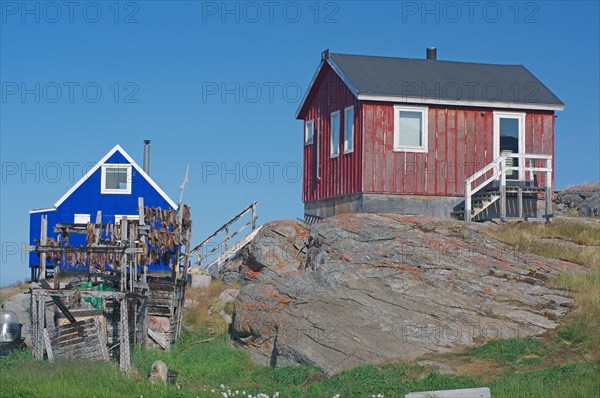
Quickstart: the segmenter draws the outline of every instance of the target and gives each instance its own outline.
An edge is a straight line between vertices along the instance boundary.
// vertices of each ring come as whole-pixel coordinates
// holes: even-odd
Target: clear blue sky
[[[438,59],[524,65],[567,104],[556,120],[556,188],[599,179],[599,85],[599,2],[476,2],[469,6],[462,2],[241,2],[143,1],[118,3],[81,1],[69,6],[61,2],[2,2],[0,40],[1,115],[0,122],[2,176],[1,195],[1,285],[24,279],[30,274],[23,255],[12,251],[28,240],[28,210],[51,206],[82,174],[86,166],[97,161],[118,142],[141,164],[143,139],[152,139],[151,176],[176,200],[187,162],[191,163],[190,180],[184,199],[193,207],[194,241],[198,241],[252,201],[259,200],[260,221],[302,217],[301,185],[298,173],[301,164],[302,123],[293,118],[301,97],[318,65],[321,51],[329,47],[332,52],[422,58],[428,45],[438,47]]]

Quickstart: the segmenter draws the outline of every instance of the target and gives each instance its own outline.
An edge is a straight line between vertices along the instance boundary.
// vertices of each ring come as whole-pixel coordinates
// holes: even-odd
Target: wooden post
[[[519,186],[517,196],[518,194],[517,200],[518,198],[518,216],[519,218],[523,218],[523,192],[522,187]]]
[[[47,330],[44,327],[43,331],[43,335],[44,345],[47,353],[48,359],[51,363],[52,362],[54,358],[50,340]]]
[[[255,201],[252,205],[252,229],[253,231],[256,227],[256,222],[257,218],[256,213],[257,204]]]
[[[94,228],[95,240],[95,245],[99,244],[102,231],[102,226],[101,228],[102,220],[102,211],[98,210],[96,216],[95,224]]]
[[[32,293],[32,328],[33,358],[38,360],[42,360],[44,356],[44,338],[45,316],[45,295],[42,293]]]
[[[504,156],[500,163],[500,218],[503,222],[506,218],[506,207],[507,203],[506,198],[506,170],[505,172],[506,164],[506,159]]]
[[[30,301],[31,305],[31,311],[30,315],[31,329],[33,349],[32,353],[33,359],[39,359],[39,349],[36,344],[38,340],[39,329],[37,324],[39,307],[38,304],[38,298],[36,293],[32,292]]]
[[[121,279],[120,277],[121,283],[121,291],[124,292],[126,291],[127,275],[127,254],[123,253],[121,260]],[[127,216],[123,216],[121,222],[121,245],[126,245],[128,239],[127,222]]]
[[[225,250],[226,252],[229,247],[229,226],[228,224],[225,228],[225,240],[224,242]]]
[[[97,317],[94,317],[94,322],[98,332],[98,337],[100,342],[100,346],[102,351],[102,355],[105,360],[109,360],[108,343],[107,345],[106,331],[105,326],[103,327],[100,323]]]
[[[184,264],[182,282],[182,297],[178,304],[179,310],[177,320],[177,326],[175,335],[175,339],[179,338],[181,332],[182,322],[183,308],[185,301],[186,279],[188,264],[190,256],[191,229],[187,231],[185,249]]]
[[[127,295],[126,292],[120,301],[120,369],[128,374],[130,371],[130,356],[129,327],[128,314]]]
[[[42,214],[41,219],[41,225],[40,246],[46,246],[47,242],[47,216]],[[47,254],[43,252],[40,255],[40,275],[39,279],[46,280],[46,262]]]
[[[550,223],[552,216],[552,192],[553,194],[552,185],[552,171],[548,171],[546,172],[545,202],[545,213],[546,223]],[[547,158],[546,163],[546,169],[552,170],[552,160]]]
[[[471,185],[470,181],[466,181],[465,184],[465,194],[464,215],[464,220],[468,222],[471,222],[471,209],[472,205],[471,198]]]
[[[145,216],[144,197],[138,197],[138,210],[139,222],[139,226],[145,226]],[[142,274],[141,277],[141,281],[144,285],[147,281],[146,277],[147,271],[147,264],[141,262],[140,266]],[[147,239],[145,233],[140,237],[140,241],[145,245]]]
[[[144,203],[144,198],[142,197],[138,197],[138,209],[139,225],[141,226],[145,225]]]

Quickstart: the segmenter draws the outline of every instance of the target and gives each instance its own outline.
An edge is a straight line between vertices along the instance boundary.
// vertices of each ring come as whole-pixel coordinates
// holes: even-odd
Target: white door
[[[494,112],[494,158],[498,157],[502,154],[516,153],[520,154],[525,153],[525,113],[509,112]],[[507,173],[507,179],[520,180],[525,178],[522,170]],[[506,164],[510,167],[518,167],[520,163],[518,158],[508,158]]]

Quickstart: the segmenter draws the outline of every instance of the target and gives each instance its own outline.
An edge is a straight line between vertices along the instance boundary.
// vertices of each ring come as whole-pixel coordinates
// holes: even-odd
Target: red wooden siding
[[[528,112],[526,115],[526,131],[525,144],[527,153],[532,153],[554,155],[554,116],[553,112],[550,111],[546,112]],[[544,173],[537,176],[538,183],[544,183]],[[538,162],[535,164],[540,167],[545,167],[546,163]],[[554,178],[555,172],[552,175],[552,184],[554,187]],[[554,171],[554,158],[553,156],[552,167]]]
[[[311,120],[315,120],[315,138],[312,145],[304,145],[304,158],[303,201],[308,201],[339,196],[361,191],[362,177],[361,169],[362,165],[362,123],[360,103],[329,65],[325,64],[313,86],[308,99],[309,105],[303,118],[305,122]],[[345,118],[344,108],[354,105],[354,151],[345,155],[343,150]],[[330,114],[335,111],[340,111],[340,129],[339,156],[335,158],[330,158]],[[315,159],[317,147],[320,152],[321,176],[320,180],[316,179]],[[321,133],[317,138],[319,126]],[[315,142],[318,137],[319,145]],[[320,117],[320,124],[316,123]]]
[[[315,137],[312,144],[304,146],[303,201],[311,201],[361,192],[372,193],[425,195],[440,196],[464,196],[464,180],[493,160],[493,109],[457,107],[430,105],[428,111],[428,153],[393,152],[393,138],[394,124],[393,103],[366,102],[358,101],[345,84],[328,64],[324,64],[307,98],[307,106],[302,117],[304,121],[315,120]],[[550,111],[527,111],[525,121],[525,145],[527,153],[554,155],[554,113]],[[354,105],[354,153],[343,154],[344,126],[344,108]],[[330,114],[340,110],[340,155],[330,159]],[[320,181],[316,177],[315,160],[317,148],[320,152]]]
[[[363,103],[365,147],[363,191],[373,193],[389,193],[442,196],[464,196],[464,180],[493,160],[493,111],[489,109],[474,109],[454,107],[429,106],[428,115],[428,153],[397,152],[393,151],[393,103]],[[553,135],[554,121],[553,112],[536,112],[527,112],[525,124],[526,153],[553,154]]]

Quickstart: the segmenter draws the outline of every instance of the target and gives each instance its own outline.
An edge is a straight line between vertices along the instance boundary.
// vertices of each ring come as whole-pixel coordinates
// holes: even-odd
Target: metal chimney
[[[144,140],[144,150],[143,165],[143,169],[145,173],[149,175],[150,173],[150,146],[151,140]]]
[[[426,50],[426,59],[429,60],[436,60],[437,58],[437,51],[436,47],[428,47]]]

